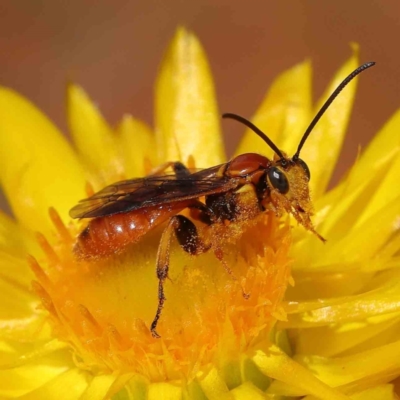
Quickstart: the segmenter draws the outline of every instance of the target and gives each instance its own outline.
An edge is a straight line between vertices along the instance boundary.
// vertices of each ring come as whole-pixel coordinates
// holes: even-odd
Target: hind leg
[[[156,267],[157,277],[159,281],[158,288],[158,307],[150,328],[153,337],[158,338],[160,337],[156,330],[165,302],[164,283],[168,276],[170,257],[170,247],[172,238],[174,233],[181,247],[188,253],[193,255],[200,254],[208,250],[211,247],[207,245],[199,238],[196,227],[192,221],[186,217],[181,215],[176,215],[170,219],[167,226],[162,234],[157,255]]]

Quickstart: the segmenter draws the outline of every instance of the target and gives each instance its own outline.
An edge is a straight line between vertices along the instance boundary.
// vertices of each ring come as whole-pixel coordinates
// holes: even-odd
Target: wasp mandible
[[[376,63],[370,61],[360,66],[343,80],[320,109],[304,133],[293,156],[289,157],[274,144],[271,139],[247,119],[235,114],[227,113],[223,117],[237,120],[253,130],[275,153],[272,161],[261,154],[252,153],[242,154],[223,164],[206,169],[193,171],[187,168],[180,162],[169,162],[159,167],[150,176],[118,182],[106,187],[88,198],[80,201],[70,212],[71,218],[93,218],[79,235],[74,250],[79,258],[90,259],[110,256],[121,251],[128,245],[137,242],[152,229],[168,221],[161,237],[156,260],[156,271],[159,282],[158,289],[158,307],[150,328],[152,335],[156,338],[160,337],[156,329],[165,302],[164,283],[168,276],[171,240],[175,236],[183,250],[192,255],[197,255],[212,249],[217,258],[223,261],[221,249],[206,241],[199,234],[195,222],[211,227],[216,224],[232,224],[251,219],[266,211],[273,212],[279,215],[283,212],[289,213],[302,225],[323,241],[325,241],[315,230],[311,221],[312,207],[309,191],[310,172],[308,166],[300,157],[301,150],[313,128],[339,93],[355,77]],[[165,174],[167,168],[172,168],[173,174]],[[190,211],[188,216],[180,214],[186,209]]]

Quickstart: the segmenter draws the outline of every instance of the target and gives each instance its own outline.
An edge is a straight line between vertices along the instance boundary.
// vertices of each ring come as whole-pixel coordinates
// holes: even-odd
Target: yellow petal
[[[378,261],[373,264],[374,268],[369,263],[361,261],[356,263],[345,263],[339,266],[337,264],[318,266],[314,269],[313,268],[296,271],[295,278],[296,285],[287,292],[287,299],[296,300],[300,302],[318,298],[322,299],[335,298],[342,298],[347,296],[351,296],[363,290],[370,281],[373,274],[380,270]]]
[[[394,393],[394,389],[393,385],[387,384],[385,385],[381,385],[368,389],[356,394],[352,395],[351,398],[353,400],[392,400],[396,398]]]
[[[25,257],[27,253],[34,254],[38,251],[38,245],[34,235],[31,232],[19,225],[7,215],[0,210],[0,252],[2,253],[19,257]]]
[[[322,382],[304,367],[294,361],[274,345],[271,345],[267,354],[261,351],[256,352],[252,359],[258,367],[265,375],[286,383],[301,390],[306,394],[311,394],[322,400],[344,400],[349,398]]]
[[[156,400],[160,399],[167,400],[182,400],[182,389],[180,384],[175,385],[171,383],[163,382],[158,383],[153,383],[149,385],[148,390],[148,400]]]
[[[222,137],[220,131],[220,118],[217,108],[213,83],[208,63],[200,43],[194,35],[183,28],[179,28],[172,42],[162,63],[156,86],[156,103],[155,107],[157,147],[159,151],[159,162],[181,160],[186,163],[189,156],[194,156],[198,167],[207,167],[219,164],[225,160]]]
[[[207,398],[211,400],[232,400],[232,396],[229,392],[229,390],[224,380],[218,372],[216,368],[212,368],[208,373],[201,373],[198,377],[198,381]]]
[[[394,317],[387,317],[383,322],[381,316],[345,324],[337,324],[334,326],[329,326],[297,330],[297,334],[295,344],[297,354],[316,354],[327,357],[332,357],[347,350],[351,350],[360,344],[363,343],[387,330],[395,325],[398,330],[398,315]],[[319,339],[323,337],[323,342]]]
[[[66,375],[71,377],[68,383],[65,387],[69,387],[75,384],[79,387],[79,380],[73,381],[74,377],[69,375],[70,364],[65,363],[67,356],[70,360],[70,356],[66,351],[62,356],[59,352],[40,359],[40,362],[32,362],[7,370],[0,370],[0,396],[4,397],[19,398],[36,399],[42,399],[63,398],[57,396],[57,392],[47,390],[57,380]]]
[[[232,395],[234,400],[258,400],[273,399],[273,397],[268,395],[267,395],[255,386],[250,382],[246,382],[231,391],[231,395]]]
[[[143,377],[139,376],[134,376],[134,377],[130,379],[125,387],[125,393],[128,395],[126,396],[128,399],[137,400],[135,399],[142,400],[147,400],[148,381]],[[123,394],[124,396],[124,390],[121,391],[121,399],[124,399]]]
[[[23,253],[22,258],[14,254],[10,254],[0,249],[0,276],[2,280],[6,283],[14,285],[17,289],[22,290],[30,291],[31,282],[34,276],[28,265],[27,261]],[[0,298],[2,295],[0,292]]]
[[[11,360],[2,360],[0,367],[1,370],[5,370],[14,369],[22,366],[22,367],[30,363],[34,364],[36,361],[38,365],[42,365],[46,364],[46,356],[48,361],[51,357],[52,353],[55,353],[61,361],[63,357],[60,357],[60,353],[56,353],[57,351],[68,348],[68,345],[55,339],[45,343],[45,344],[38,346],[38,342],[34,344],[34,350],[27,351],[22,347],[28,345],[22,342],[20,347],[16,346],[15,342],[10,346],[14,350],[16,349],[19,353],[23,353],[23,355],[18,354],[16,358],[15,354],[15,350]],[[27,344],[32,348],[32,343]],[[67,352],[63,352],[63,356],[65,356]]]
[[[69,221],[68,212],[72,205],[84,196],[84,188],[85,182],[82,169],[73,151],[65,139],[48,119],[28,101],[10,89],[0,88],[0,157],[1,161],[0,178],[4,191],[14,213],[22,225],[35,231],[39,229],[44,233],[48,233],[53,228],[48,213],[49,206],[54,206],[64,221]]]
[[[351,170],[348,186],[352,189],[362,182],[370,179],[375,175],[382,165],[388,165],[398,154],[400,150],[400,109],[394,113],[394,114],[385,124],[376,135],[362,154],[360,158]]]
[[[125,115],[117,129],[117,142],[119,149],[125,168],[125,172],[126,178],[144,176],[146,173],[145,166],[145,162],[148,161],[154,166],[156,165],[156,151],[155,138],[150,128],[144,123],[136,119],[129,115]]]
[[[282,399],[286,400],[288,398],[292,399],[292,397],[304,399],[308,397],[304,397],[304,390],[301,390],[289,384],[276,380],[274,380],[268,388],[267,393],[271,395],[273,399],[277,399],[281,400]],[[316,400],[314,396],[310,396],[312,400]]]
[[[317,214],[313,221],[320,219],[319,214],[324,214],[322,226],[317,229],[330,240],[342,237],[353,225],[358,225],[375,212],[380,205],[388,204],[390,200],[399,195],[398,185],[393,185],[393,176],[397,177],[398,166],[394,160],[399,159],[400,149],[400,109],[391,118],[374,138],[352,168],[346,179],[332,191],[326,195],[316,204]],[[369,203],[374,199],[373,206]]]
[[[32,303],[34,299],[34,296],[25,285],[21,285],[17,280],[8,281],[0,275],[1,279],[0,280],[0,318],[4,320],[16,318],[23,316],[29,316],[32,312]]]
[[[82,370],[76,369],[70,369],[53,379],[49,382],[35,390],[18,398],[21,400],[36,400],[41,399],[74,400],[79,399],[86,388],[88,384],[88,374]]]
[[[361,218],[357,222],[357,226],[360,226],[375,214],[379,215],[381,210],[385,208],[394,201],[400,201],[400,187],[399,182],[400,160],[400,155],[398,154],[393,163],[387,168],[386,175],[381,176],[380,182],[379,182],[375,192],[367,207],[363,211]],[[399,145],[400,143],[400,135],[397,135],[399,139]]]
[[[42,340],[49,340],[51,337],[51,331],[49,325],[47,325],[47,315],[44,313],[31,313],[31,315],[14,319],[10,318],[4,321],[0,321],[0,339],[18,341],[24,343],[31,341]],[[8,362],[5,358],[1,361]]]
[[[1,398],[16,398],[32,391],[49,381],[53,377],[58,375],[67,369],[67,367],[59,367],[56,369],[52,368],[48,368],[48,366],[36,367],[29,366],[31,367],[27,367],[6,371],[0,371],[0,380],[2,384],[0,388],[0,394]],[[40,397],[36,397],[36,399],[40,399]]]
[[[122,376],[117,373],[112,374],[98,375],[91,380],[89,385],[85,391],[79,399],[80,400],[101,400],[111,398],[112,395],[118,391],[117,385],[119,387],[128,381],[130,375],[124,375]]]
[[[85,391],[80,398],[80,400],[101,400],[107,398],[106,395],[111,386],[114,382],[116,378],[114,375],[100,375],[94,377],[92,381],[90,382],[89,386]]]
[[[322,266],[321,263],[326,267],[327,262],[332,264],[334,260],[338,260],[338,254],[334,254],[330,249],[339,247],[339,242],[352,242],[345,245],[354,245],[354,242],[348,240],[350,233],[355,227],[369,201],[373,196],[380,181],[382,176],[384,176],[391,159],[386,159],[386,161],[375,167],[374,171],[370,179],[354,180],[352,172],[343,183],[321,198],[317,201],[316,205],[317,213],[313,219],[318,233],[328,240],[324,245],[312,235],[305,235],[300,226],[295,229],[296,240],[292,250],[293,257],[296,259],[295,270],[303,270]],[[383,210],[389,221],[393,220],[396,210],[396,205],[392,203],[392,210]],[[335,255],[333,259],[327,258],[328,252]],[[382,237],[381,243],[385,241],[387,237]],[[362,236],[362,228],[357,230]],[[316,262],[318,257],[321,262]],[[374,227],[368,227],[369,230]]]
[[[327,242],[325,248],[319,253],[314,255],[314,265],[319,266],[328,264],[336,264],[361,260],[367,261],[376,255],[379,250],[394,233],[399,230],[400,198],[398,194],[397,197],[361,224],[354,227],[348,232],[348,236],[343,236],[341,240]]]
[[[13,255],[5,254],[0,249],[0,338],[16,341],[29,342],[40,339],[47,338],[49,333],[45,326],[46,318],[46,314],[38,310],[39,304],[39,300],[34,295],[31,290],[31,283],[33,275],[27,264],[26,260]],[[6,360],[2,359],[3,363]]]
[[[389,163],[382,163],[379,168],[375,168],[374,172],[369,179],[365,178],[356,185],[352,179],[352,173],[349,177],[343,184],[335,188],[332,192],[325,196],[317,203],[318,211],[316,217],[316,223],[321,220],[318,230],[325,237],[329,238],[329,241],[337,240],[342,238],[354,227],[367,206],[368,203],[376,191],[382,176],[384,176]],[[321,218],[321,214],[325,214],[325,218]]]
[[[97,175],[102,179],[107,182],[123,173],[123,167],[113,132],[104,119],[99,111],[82,88],[73,84],[69,84],[67,94],[67,106],[68,122],[73,140],[82,159],[90,172]]]
[[[300,140],[301,134],[310,120],[311,110],[311,65],[309,61],[305,61],[284,72],[276,78],[263,101],[253,117],[252,122],[259,128],[281,149],[290,154],[294,153]],[[247,129],[245,134],[235,154],[241,154],[249,152],[254,152],[264,154],[271,156],[271,149],[251,130]]]
[[[301,158],[306,162],[310,169],[312,178],[310,182],[310,186],[312,193],[314,199],[318,198],[325,190],[328,184],[336,163],[346,131],[356,91],[356,82],[352,81],[340,94],[331,105],[314,129],[304,146],[301,152]],[[321,108],[322,104],[348,74],[358,67],[358,55],[357,48],[353,47],[353,55],[339,70],[325,92],[318,104],[315,113]]]
[[[380,279],[376,282],[375,287],[371,287],[369,291],[356,295],[330,299],[326,300],[321,300],[307,302],[305,301],[294,304],[292,310],[287,310],[289,314],[289,323],[284,322],[280,324],[284,326],[301,328],[328,325],[334,323],[342,323],[366,319],[375,316],[400,312],[400,288],[399,273],[395,270],[386,272],[381,274]]]
[[[400,341],[383,346],[375,348],[353,355],[345,357],[329,358],[310,356],[297,357],[296,359],[315,373],[324,382],[334,387],[352,384],[351,388],[354,393],[358,387],[363,388],[365,384],[368,384],[368,380],[372,379],[376,376],[380,376],[383,382],[391,380],[391,375],[400,373],[399,359],[400,355]],[[386,374],[387,380],[385,378]]]

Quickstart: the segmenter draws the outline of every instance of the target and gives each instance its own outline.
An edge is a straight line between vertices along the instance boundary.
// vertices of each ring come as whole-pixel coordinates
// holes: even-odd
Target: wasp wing
[[[105,216],[168,203],[174,203],[186,200],[193,199],[207,195],[225,192],[235,188],[238,184],[237,179],[225,176],[219,173],[221,169],[221,165],[211,168],[190,173],[186,176],[177,178],[176,175],[150,176],[142,178],[123,181],[115,183],[106,187],[89,198],[82,200],[74,207],[70,211],[71,218],[92,218]]]

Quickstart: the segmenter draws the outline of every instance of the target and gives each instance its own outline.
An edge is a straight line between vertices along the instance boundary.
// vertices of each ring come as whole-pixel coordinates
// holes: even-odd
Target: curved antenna
[[[302,148],[309,135],[317,123],[333,101],[349,82],[355,78],[359,74],[365,70],[375,65],[375,62],[367,62],[362,65],[355,70],[344,79],[326,101],[316,115],[308,127],[303,136],[298,146],[298,148],[292,159],[295,160],[299,158],[299,155]]]
[[[243,117],[240,116],[236,114],[230,113],[224,113],[221,118],[228,118],[236,120],[240,122],[252,130],[268,144],[275,152],[281,159],[285,158],[281,151],[278,148],[272,141],[272,140],[267,137],[264,133],[251,122]]]

